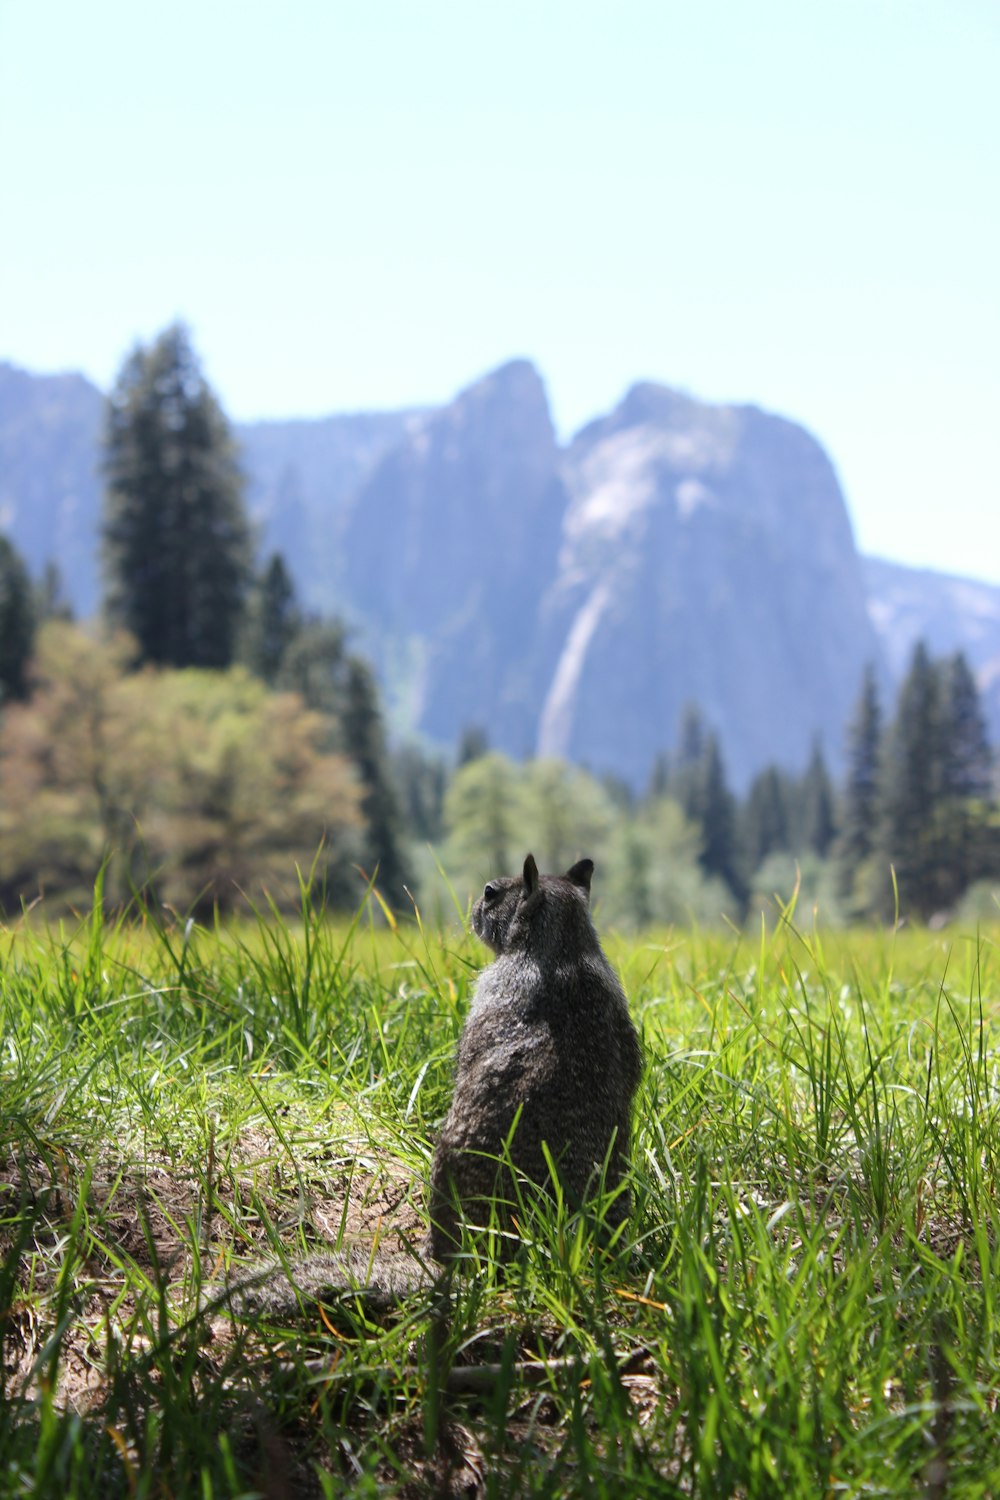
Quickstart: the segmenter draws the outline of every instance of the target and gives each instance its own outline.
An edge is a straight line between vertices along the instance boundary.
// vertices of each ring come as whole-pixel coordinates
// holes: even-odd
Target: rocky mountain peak
[[[656,751],[672,745],[685,702],[698,703],[720,734],[735,781],[741,785],[769,758],[794,767],[805,765],[813,735],[822,734],[834,763],[863,666],[879,652],[866,612],[864,587],[844,502],[831,465],[814,439],[800,427],[750,407],[712,406],[649,383],[634,387],[615,411],[576,435],[562,469],[570,498],[558,573],[543,602],[544,633],[556,663],[539,720],[538,752],[606,764],[615,740],[614,765],[635,785],[641,784]]]

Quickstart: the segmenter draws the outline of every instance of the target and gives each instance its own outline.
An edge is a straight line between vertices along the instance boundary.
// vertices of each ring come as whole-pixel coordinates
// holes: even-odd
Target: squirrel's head
[[[539,942],[558,941],[558,937],[578,928],[581,935],[592,932],[589,916],[589,896],[594,865],[591,859],[580,860],[562,876],[540,875],[534,857],[528,853],[520,876],[496,878],[487,882],[472,910],[471,923],[476,935],[498,955],[514,948],[531,951],[533,933]]]

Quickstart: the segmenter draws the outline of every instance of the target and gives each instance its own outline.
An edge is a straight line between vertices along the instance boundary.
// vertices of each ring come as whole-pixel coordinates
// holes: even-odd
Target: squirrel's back
[[[430,1251],[438,1258],[447,1258],[458,1242],[457,1210],[474,1220],[498,1199],[513,1197],[513,1183],[496,1165],[508,1142],[513,1167],[527,1181],[543,1186],[550,1180],[547,1152],[571,1201],[582,1202],[602,1181],[608,1190],[618,1189],[628,1164],[631,1108],[641,1071],[641,1051],[622,988],[600,945],[588,910],[592,861],[581,861],[561,877],[541,876],[529,854],[522,875],[489,881],[472,912],[472,927],[497,956],[478,981],[460,1044],[453,1100],[438,1142],[432,1172]],[[622,1189],[607,1214],[613,1224],[628,1212],[627,1193]]]

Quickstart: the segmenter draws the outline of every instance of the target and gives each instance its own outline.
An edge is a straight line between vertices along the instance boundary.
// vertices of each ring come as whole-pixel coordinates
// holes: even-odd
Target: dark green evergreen
[[[943,712],[941,791],[942,800],[940,830],[943,894],[948,903],[953,903],[972,882],[988,872],[988,845],[987,810],[993,795],[993,760],[976,681],[963,654],[959,652],[940,665]]]
[[[244,654],[249,669],[271,686],[276,684],[291,645],[304,627],[293,582],[281,553],[274,552],[256,582],[249,601]]]
[[[332,741],[342,750],[337,728],[345,706],[345,689],[348,657],[345,628],[338,620],[313,619],[304,624],[286,647],[276,684],[280,689],[299,693],[309,707],[330,717]]]
[[[989,800],[992,793],[993,759],[977,685],[964,654],[959,652],[944,662],[942,669],[943,683],[945,746],[942,790],[946,799],[966,803],[982,803]]]
[[[705,754],[708,732],[700,707],[690,702],[684,705],[681,716],[675,762],[677,771],[697,766],[702,762]]]
[[[900,690],[895,719],[884,739],[880,767],[879,819],[875,854],[884,865],[895,870],[902,913],[925,918],[937,911],[946,898],[941,855],[941,819],[945,736],[940,675],[929,656],[923,641],[915,647],[908,672]]]
[[[678,743],[673,757],[669,781],[669,794],[678,802],[689,819],[696,822],[700,821],[703,796],[702,788],[709,734],[700,710],[696,704],[687,703],[682,711],[678,735]]]
[[[647,800],[654,801],[670,795],[672,783],[673,767],[671,758],[667,752],[660,751],[655,757],[651,769],[646,794]]]
[[[368,664],[357,656],[348,656],[341,723],[344,749],[356,767],[362,788],[361,810],[366,824],[365,870],[369,877],[378,870],[378,887],[393,907],[402,907],[407,900],[406,890],[412,883],[404,846],[403,823],[398,794],[391,775],[384,730],[374,677]]]
[[[696,772],[692,811],[694,820],[700,825],[703,841],[700,862],[705,874],[721,877],[739,901],[745,900],[746,888],[740,866],[736,820],[736,804],[727,782],[723,760],[716,735],[710,732],[705,738],[701,762],[691,770]]]
[[[819,739],[814,742],[809,763],[800,785],[798,819],[800,835],[796,842],[804,850],[812,851],[823,859],[829,853],[837,833],[834,791]]]
[[[706,731],[697,708],[689,704],[685,708],[680,729],[678,745],[670,759],[669,774],[666,785],[669,793],[679,804],[690,821],[699,821],[701,813],[701,788],[704,765]]]
[[[461,767],[488,754],[490,750],[489,738],[486,729],[479,725],[466,725],[461,732],[456,750],[456,770]]]
[[[32,584],[24,561],[7,537],[0,535],[0,704],[9,699],[22,699],[28,694],[28,669],[33,647],[36,625],[36,609]]]
[[[125,362],[106,408],[104,454],[106,488],[103,530],[107,614],[137,637],[141,660],[173,666],[225,667],[233,661],[244,617],[251,562],[250,535],[244,503],[244,485],[228,423],[205,378],[184,326],[167,328],[149,347],[138,346]]]
[[[437,846],[444,838],[443,805],[448,778],[447,767],[443,756],[430,753],[417,744],[409,743],[398,748],[391,757],[393,778],[399,792],[406,828],[412,838]]]
[[[866,668],[855,713],[848,730],[846,779],[844,788],[842,826],[837,846],[838,882],[841,894],[855,910],[863,899],[857,888],[861,871],[873,854],[879,817],[880,757],[883,728],[882,713],[874,667],[870,665]]]
[[[59,566],[50,559],[45,565],[41,578],[34,592],[37,619],[39,623],[52,619],[70,623],[74,618],[72,605],[67,599]]]
[[[748,870],[753,875],[771,852],[788,850],[791,846],[791,815],[788,780],[772,765],[759,773],[751,784],[746,801],[741,811],[742,841]]]

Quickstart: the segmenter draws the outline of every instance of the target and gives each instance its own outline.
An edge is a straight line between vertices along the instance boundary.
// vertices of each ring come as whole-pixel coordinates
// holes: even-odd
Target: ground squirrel
[[[626,1219],[630,1203],[623,1179],[628,1167],[632,1104],[642,1067],[641,1048],[621,986],[602,949],[589,913],[592,860],[580,860],[563,876],[540,875],[530,853],[520,876],[490,880],[472,910],[472,929],[497,956],[479,977],[459,1044],[454,1095],[433,1156],[430,1193],[430,1232],[421,1248],[424,1264],[404,1252],[320,1254],[290,1268],[301,1297],[325,1299],[356,1291],[370,1303],[387,1305],[420,1284],[430,1285],[433,1269],[452,1262],[461,1245],[460,1218],[474,1231],[493,1219],[508,1230],[517,1194],[511,1173],[543,1190],[550,1186],[550,1159],[569,1203],[578,1207],[599,1187],[616,1194],[604,1217],[612,1228]],[[274,1265],[234,1289],[245,1309],[278,1314],[289,1311],[293,1292],[284,1269]]]
[[[601,1183],[618,1194],[606,1213],[609,1223],[620,1223],[628,1213],[628,1194],[620,1185],[628,1165],[631,1108],[641,1069],[640,1046],[621,985],[602,950],[588,910],[593,861],[583,859],[562,876],[539,875],[534,858],[528,854],[521,876],[490,880],[472,911],[472,929],[497,955],[478,980],[460,1043],[453,1099],[435,1151],[431,1179],[429,1251],[435,1260],[445,1261],[458,1245],[458,1210],[473,1224],[487,1221],[491,1202],[511,1203],[516,1199],[509,1172],[498,1171],[496,1159],[508,1143],[512,1165],[526,1181],[544,1186],[549,1180],[548,1150],[564,1192],[576,1207]]]

